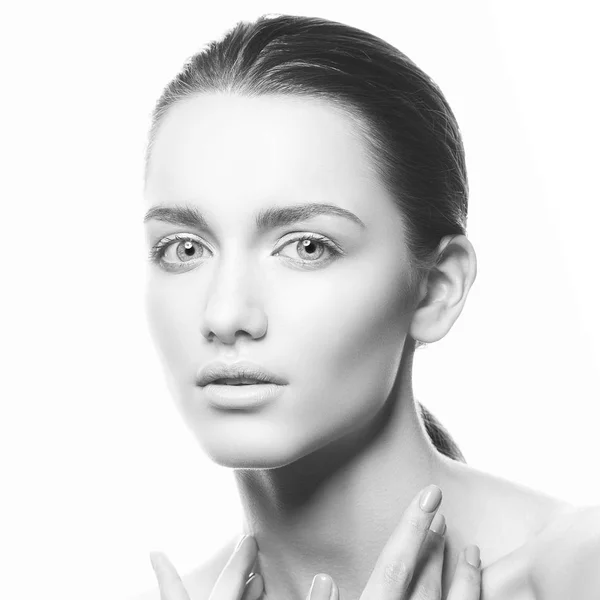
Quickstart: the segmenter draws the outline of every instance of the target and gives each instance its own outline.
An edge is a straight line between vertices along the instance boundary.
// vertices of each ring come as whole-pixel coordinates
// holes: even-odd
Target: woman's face
[[[148,248],[164,242],[158,262],[150,264],[147,281],[147,310],[151,331],[165,366],[168,383],[181,414],[208,455],[218,464],[235,468],[273,468],[288,464],[365,425],[382,409],[395,381],[410,320],[407,303],[409,264],[399,211],[375,174],[351,119],[323,101],[289,96],[249,97],[214,93],[198,96],[172,105],[161,125],[152,150],[145,192],[148,209],[189,207],[202,215],[205,224],[167,222],[168,211],[146,221]],[[199,370],[213,361],[251,361],[279,376],[286,382],[276,399],[255,408],[242,410],[212,406],[196,380]],[[337,207],[355,216],[316,211],[303,215],[301,209],[320,205]],[[276,219],[272,209],[283,209],[287,220]],[[257,215],[270,216],[257,227]],[[309,235],[313,241],[297,241]]]

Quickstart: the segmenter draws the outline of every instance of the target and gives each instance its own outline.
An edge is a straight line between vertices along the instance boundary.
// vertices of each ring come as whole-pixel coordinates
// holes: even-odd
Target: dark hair
[[[240,22],[226,33],[221,40],[214,41],[186,61],[182,69],[165,88],[154,109],[146,153],[146,174],[157,131],[170,106],[183,99],[207,92],[229,92],[249,96],[272,95],[299,95],[325,99],[350,117],[363,137],[373,166],[400,209],[412,267],[409,288],[414,293],[419,281],[436,262],[439,244],[443,236],[465,234],[468,202],[468,187],[464,151],[458,125],[449,106],[438,86],[406,56],[390,44],[362,30],[325,19],[285,15],[264,15],[253,22]],[[455,460],[466,462],[450,435],[428,410],[420,405],[426,431],[438,451]]]

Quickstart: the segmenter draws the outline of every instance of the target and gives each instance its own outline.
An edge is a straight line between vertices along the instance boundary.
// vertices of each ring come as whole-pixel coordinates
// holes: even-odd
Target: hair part
[[[172,105],[203,93],[234,93],[250,97],[270,95],[301,96],[324,100],[350,117],[363,141],[373,168],[399,208],[404,226],[403,232],[411,259],[410,296],[414,299],[421,280],[438,260],[438,246],[443,236],[465,234],[468,204],[468,186],[464,150],[457,122],[439,87],[404,54],[387,42],[363,30],[321,18],[285,15],[264,15],[253,21],[240,21],[218,41],[213,41],[186,61],[180,72],[165,87],[154,108],[145,158],[145,179],[150,168],[152,148],[162,121]],[[428,434],[439,451],[456,460],[465,460],[448,433],[422,405],[422,415]]]

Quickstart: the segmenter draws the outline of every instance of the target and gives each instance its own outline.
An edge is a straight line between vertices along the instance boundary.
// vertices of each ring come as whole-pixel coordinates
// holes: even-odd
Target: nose
[[[216,270],[207,295],[206,302],[201,321],[201,331],[203,336],[209,340],[216,338],[223,343],[229,345],[234,344],[240,333],[248,335],[255,339],[259,339],[265,335],[267,328],[267,320],[263,308],[258,303],[255,292],[256,280],[246,261],[241,260],[238,255],[227,262],[223,262]]]

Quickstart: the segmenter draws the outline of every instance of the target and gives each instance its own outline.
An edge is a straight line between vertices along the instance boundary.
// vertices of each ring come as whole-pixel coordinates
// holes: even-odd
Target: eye
[[[187,270],[193,265],[197,264],[198,260],[206,258],[206,254],[207,246],[196,237],[191,234],[175,234],[161,239],[158,243],[151,248],[149,257],[151,261],[162,266],[168,270]]]
[[[344,252],[333,242],[326,237],[308,233],[289,241],[281,247],[284,248],[291,247],[301,260],[299,261],[290,256],[283,254],[287,258],[308,266],[312,264],[321,265],[328,263]],[[278,255],[282,254],[280,250],[274,254]],[[321,260],[324,254],[327,258]]]

